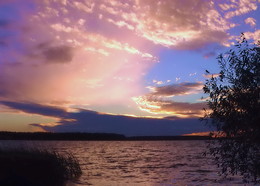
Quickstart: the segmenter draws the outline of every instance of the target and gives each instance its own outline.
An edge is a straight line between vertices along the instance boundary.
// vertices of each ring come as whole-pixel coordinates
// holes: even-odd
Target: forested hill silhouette
[[[107,133],[60,133],[38,132],[7,132],[4,131],[0,132],[0,140],[54,140],[83,141],[118,141],[140,141],[145,140],[145,141],[166,140],[204,140],[211,139],[210,137],[204,136],[137,136],[127,137],[123,135],[119,134]]]

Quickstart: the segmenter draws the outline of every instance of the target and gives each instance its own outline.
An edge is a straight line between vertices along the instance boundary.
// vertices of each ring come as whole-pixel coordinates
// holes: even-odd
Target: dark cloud
[[[154,92],[150,94],[160,96],[170,96],[181,95],[186,94],[190,92],[198,89],[202,89],[203,83],[201,82],[196,82],[194,83],[185,83],[175,84],[163,86],[158,87],[154,87]]]
[[[64,117],[68,114],[67,113],[64,109],[58,107],[42,105],[41,104],[31,103],[12,102],[10,101],[0,101],[0,104],[10,107],[10,108],[19,110],[27,113],[38,114],[46,116],[59,117]]]
[[[73,57],[73,51],[71,47],[67,46],[57,46],[55,47],[48,47],[43,50],[43,55],[47,61],[47,62],[54,63],[66,63],[72,61]]]
[[[118,115],[101,114],[97,112],[87,110],[79,109],[78,112],[67,112],[63,109],[55,107],[48,106],[32,103],[22,103],[5,101],[1,101],[0,103],[11,108],[19,110],[28,113],[38,114],[48,116],[60,118],[59,125],[52,127],[48,126],[44,126],[40,124],[30,124],[33,126],[40,127],[47,131],[58,132],[93,132],[116,133],[123,134],[127,136],[136,136],[155,135],[159,136],[170,135],[180,135],[189,133],[200,132],[204,132],[209,131],[209,128],[207,127],[197,119],[180,119],[174,118],[176,120],[168,119],[141,118]]]
[[[51,42],[50,44],[50,42],[43,42],[39,43],[36,47],[37,49],[44,50],[49,47],[50,47]]]
[[[164,119],[175,120],[181,119],[179,117],[175,116],[166,116],[168,117],[164,117]]]
[[[176,135],[180,135],[188,133],[196,132],[209,131],[209,128],[204,125],[197,119],[179,119],[175,120],[165,119],[139,118],[124,116],[117,115],[99,114],[97,112],[89,111],[81,111],[77,113],[70,113],[70,118],[75,120],[63,120],[56,126],[52,127],[33,124],[33,126],[37,126],[42,128],[47,131],[58,132],[94,132],[101,133],[99,132],[112,133],[116,133],[123,134],[127,136],[140,136],[151,135],[155,136]]]
[[[179,114],[186,115],[190,117],[194,117],[199,115],[203,112],[203,108],[206,108],[207,104],[203,102],[197,103],[179,102],[171,101],[167,101],[169,102],[162,102],[161,105],[161,109],[159,110],[166,112],[174,112]]]

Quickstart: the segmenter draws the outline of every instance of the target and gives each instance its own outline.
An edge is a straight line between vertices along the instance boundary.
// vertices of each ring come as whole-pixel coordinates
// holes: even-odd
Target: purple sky
[[[254,0],[222,0],[216,1],[194,0],[164,0],[160,1],[148,0],[128,0],[124,1],[106,0],[95,1],[91,0],[7,0],[0,2],[0,130],[11,131],[44,131],[114,132],[129,135],[177,135],[209,131],[197,119],[203,115],[202,109],[207,106],[201,98],[203,94],[202,88],[206,77],[204,73],[206,69],[213,73],[218,73],[217,55],[228,50],[239,38],[242,31],[250,42],[259,41],[260,33],[258,24],[260,16],[259,6],[260,1]]]

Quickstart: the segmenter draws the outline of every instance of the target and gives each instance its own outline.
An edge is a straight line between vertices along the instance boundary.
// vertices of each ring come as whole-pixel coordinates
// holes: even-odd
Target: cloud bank
[[[16,109],[26,113],[30,113],[59,118],[58,122],[53,124],[52,126],[43,124],[30,124],[33,126],[42,128],[46,131],[57,132],[90,132],[97,133],[101,132],[110,133],[116,133],[123,134],[127,136],[159,136],[180,135],[195,132],[205,132],[211,130],[207,127],[197,119],[182,119],[174,118],[174,120],[170,119],[141,118],[125,116],[104,114],[93,111],[85,110],[78,110],[78,112],[68,112],[61,108],[31,103],[12,102],[2,101],[0,103],[13,109]]]

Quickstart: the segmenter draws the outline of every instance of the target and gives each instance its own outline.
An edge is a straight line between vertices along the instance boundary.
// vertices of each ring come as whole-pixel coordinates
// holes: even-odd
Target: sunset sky
[[[207,127],[197,119],[203,115],[202,109],[207,105],[200,98],[204,96],[202,89],[206,77],[205,70],[209,70],[213,74],[219,72],[216,56],[221,53],[227,51],[239,38],[242,31],[252,43],[260,39],[259,21],[260,21],[259,0],[157,0],[38,0],[0,0],[0,131],[11,131],[96,132],[113,132],[128,135],[178,135],[209,131]]]

